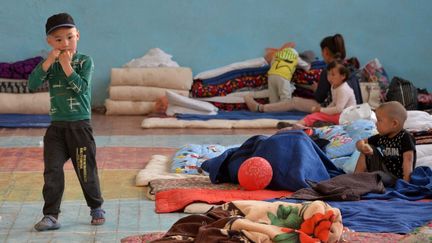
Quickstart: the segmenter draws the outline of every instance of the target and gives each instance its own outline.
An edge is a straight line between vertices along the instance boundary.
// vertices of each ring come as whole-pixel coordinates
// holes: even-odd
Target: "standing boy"
[[[44,178],[43,195],[45,203],[43,209],[44,218],[33,227],[38,231],[53,230],[61,228],[58,219],[62,197],[64,190],[64,176],[63,165],[70,157],[77,175],[92,217],[91,224],[100,225],[105,222],[104,211],[101,207],[103,203],[99,182],[96,161],[96,146],[93,135],[90,121],[91,117],[91,81],[94,68],[92,57],[77,53],[77,45],[80,35],[71,16],[66,13],[59,13],[48,18],[46,24],[46,41],[52,48],[47,58],[35,68],[29,78],[29,87],[32,91],[37,88],[45,81],[49,82],[50,102],[50,115],[52,121],[44,136]]]

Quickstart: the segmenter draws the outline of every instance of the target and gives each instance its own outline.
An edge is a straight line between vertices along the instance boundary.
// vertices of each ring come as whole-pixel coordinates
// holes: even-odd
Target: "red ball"
[[[238,179],[240,186],[247,190],[261,190],[268,186],[272,179],[273,173],[272,168],[269,162],[265,159],[261,157],[251,157],[243,162],[240,167],[238,173]]]

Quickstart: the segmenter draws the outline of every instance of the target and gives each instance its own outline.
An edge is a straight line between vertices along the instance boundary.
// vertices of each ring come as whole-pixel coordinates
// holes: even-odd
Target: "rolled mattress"
[[[0,93],[0,113],[4,114],[8,113],[23,114],[49,114],[50,106],[50,97],[48,92],[40,92],[38,93],[21,93],[17,94],[11,93]]]
[[[166,88],[171,89],[186,90],[190,90],[193,81],[192,76],[192,69],[185,67],[160,67],[156,68],[111,68],[111,86],[144,86]]]
[[[151,113],[153,111],[155,102],[141,101],[117,101],[109,99],[106,99],[105,102],[106,111],[106,115],[143,115]]]

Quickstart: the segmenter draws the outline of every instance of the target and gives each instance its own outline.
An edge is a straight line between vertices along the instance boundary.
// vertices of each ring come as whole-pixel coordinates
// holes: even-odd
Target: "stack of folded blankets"
[[[48,89],[48,83],[45,83],[35,91],[31,92],[28,88],[28,77],[32,71],[44,58],[38,56],[38,57],[31,58],[13,63],[0,63],[0,114],[5,114],[9,113],[18,114],[49,114],[50,100]]]
[[[244,95],[252,95],[259,103],[268,103],[268,88],[267,90],[268,78],[267,73],[270,67],[264,58],[260,58],[250,59],[200,73],[195,76],[193,82],[191,90],[191,96],[197,99],[210,102],[215,106],[221,110],[227,110],[227,111],[248,109],[243,99]],[[293,95],[308,98],[313,98],[313,93],[310,87],[314,82],[318,82],[322,69],[326,65],[321,61],[312,61],[310,69],[306,70],[298,67],[294,73],[291,81],[295,84],[296,88]]]
[[[194,78],[191,92],[191,96],[198,99],[210,102],[221,110],[236,110],[247,109],[247,108],[243,100],[244,95],[252,94],[256,98],[260,98],[265,99],[261,102],[268,102],[267,81],[267,73],[269,69],[268,64],[264,58],[260,57],[230,64],[222,67],[210,70],[197,74]]]
[[[151,113],[154,109],[156,101],[165,96],[167,90],[174,92],[181,95],[188,96],[192,83],[192,72],[190,68],[186,67],[160,67],[132,68],[129,67],[125,68],[113,68],[111,71],[111,83],[109,89],[109,98],[105,100],[106,115],[145,115]]]

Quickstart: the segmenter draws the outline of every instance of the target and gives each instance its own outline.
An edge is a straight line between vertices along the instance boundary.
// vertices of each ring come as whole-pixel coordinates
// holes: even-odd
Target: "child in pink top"
[[[331,90],[332,102],[328,106],[324,108],[319,106],[312,107],[311,113],[298,122],[295,126],[297,128],[304,128],[305,126],[309,127],[313,125],[316,121],[329,122],[335,124],[339,124],[339,118],[341,113],[345,108],[356,105],[356,101],[354,93],[350,86],[345,82],[348,78],[350,73],[347,67],[340,61],[334,61],[329,63],[327,67],[328,75],[328,79],[331,85]]]

